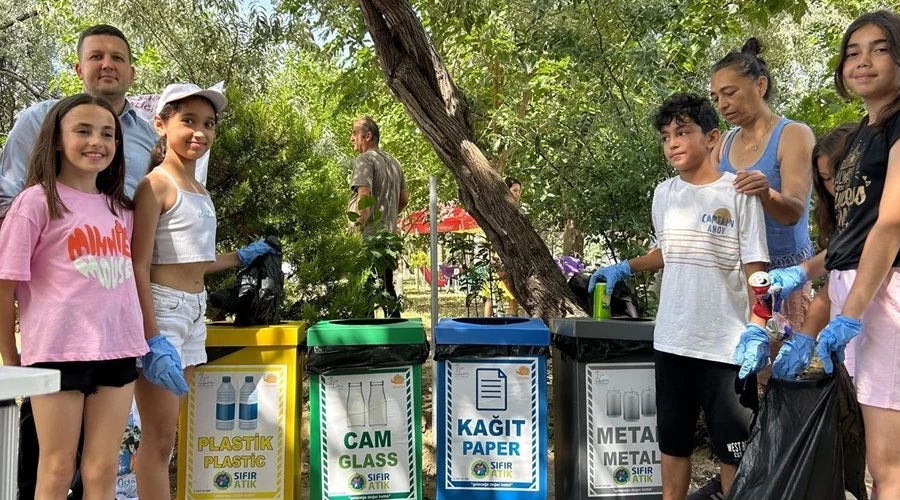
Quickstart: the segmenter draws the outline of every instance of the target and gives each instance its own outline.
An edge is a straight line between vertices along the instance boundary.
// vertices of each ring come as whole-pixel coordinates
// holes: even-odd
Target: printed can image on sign
[[[654,368],[653,363],[632,363],[610,364],[586,364],[585,370],[586,382],[588,496],[594,497],[662,494],[661,454],[658,448]]]
[[[539,401],[539,366],[537,358],[491,358],[475,360],[448,360],[441,369],[444,381],[439,396],[445,409],[442,441],[446,448],[443,480],[445,489],[495,489],[529,491],[538,491],[541,486],[539,466],[541,416]]]
[[[188,453],[186,477],[187,499],[282,499],[285,469],[285,426],[286,366],[207,365],[197,369],[192,390],[188,397]]]
[[[401,499],[416,498],[418,489],[417,474],[419,455],[416,451],[416,431],[419,424],[414,417],[413,367],[374,369],[355,373],[345,372],[322,375],[322,382],[319,386],[320,408],[321,450],[310,450],[321,455],[323,475],[323,497],[333,500]]]

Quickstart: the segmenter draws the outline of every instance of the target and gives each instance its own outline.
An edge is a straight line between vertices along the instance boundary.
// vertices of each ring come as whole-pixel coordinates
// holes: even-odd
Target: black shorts
[[[714,453],[723,464],[737,465],[740,461],[749,435],[751,419],[758,406],[757,387],[755,375],[743,380],[738,379],[739,366],[654,351],[655,365],[658,433],[660,452],[677,457],[690,457],[694,448],[694,438],[699,409],[703,409]]]
[[[60,391],[79,391],[87,395],[96,393],[99,387],[122,387],[136,380],[138,376],[135,357],[110,360],[94,361],[50,362],[33,363],[30,367],[52,369],[60,371]]]

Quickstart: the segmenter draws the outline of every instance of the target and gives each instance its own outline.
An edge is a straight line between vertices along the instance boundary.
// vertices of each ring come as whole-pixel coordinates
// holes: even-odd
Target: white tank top
[[[177,264],[215,261],[216,252],[215,243],[217,220],[213,203],[208,193],[193,193],[180,189],[172,176],[164,168],[158,167],[153,170],[159,170],[165,174],[176,188],[177,192],[176,201],[170,209],[161,214],[156,232],[152,264]]]

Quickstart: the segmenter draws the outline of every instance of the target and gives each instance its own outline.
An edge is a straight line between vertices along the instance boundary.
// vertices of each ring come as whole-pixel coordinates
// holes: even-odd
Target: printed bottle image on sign
[[[369,499],[414,498],[417,491],[416,470],[415,431],[411,367],[397,367],[356,372],[332,373],[322,376],[322,382],[319,386],[320,408],[321,448],[310,452],[319,454],[323,470],[327,470],[322,479],[323,498],[365,500]]]
[[[658,494],[662,493],[661,454],[658,448],[657,432],[654,370],[653,363],[633,363],[605,364],[587,364],[585,370],[586,384],[588,491],[588,497],[613,497],[633,495]]]

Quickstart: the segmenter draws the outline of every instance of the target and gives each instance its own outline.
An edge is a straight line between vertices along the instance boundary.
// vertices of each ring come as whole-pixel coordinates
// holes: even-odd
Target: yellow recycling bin
[[[177,464],[177,500],[250,499],[294,500],[300,499],[302,382],[305,360],[298,347],[305,339],[305,322],[289,322],[274,326],[236,327],[226,323],[208,324],[207,350],[211,361],[196,368],[186,402],[180,416]]]

